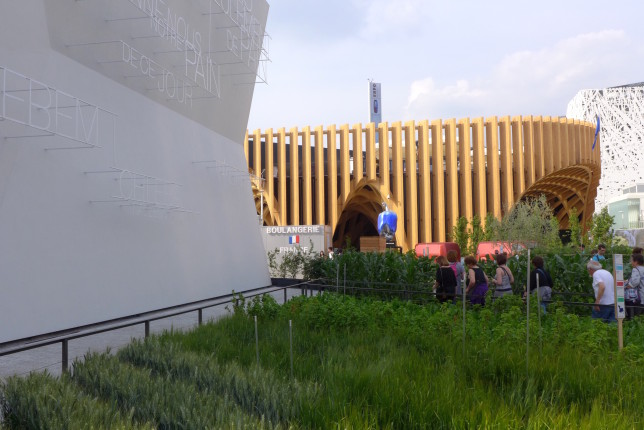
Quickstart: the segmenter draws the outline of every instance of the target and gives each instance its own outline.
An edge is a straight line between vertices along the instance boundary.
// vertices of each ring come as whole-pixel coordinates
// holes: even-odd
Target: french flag
[[[295,235],[293,236],[289,236],[289,244],[298,244],[300,243],[299,239],[299,235]]]

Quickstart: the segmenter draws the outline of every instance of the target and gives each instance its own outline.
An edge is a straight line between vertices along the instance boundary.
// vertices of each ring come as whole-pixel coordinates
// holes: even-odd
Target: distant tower
[[[607,204],[610,198],[621,193],[623,189],[631,185],[644,182],[644,151],[642,145],[644,137],[644,82],[640,83],[602,89],[580,91],[568,104],[566,117],[595,122],[598,115],[600,119],[601,159],[601,178],[597,193],[596,206],[597,211]]]

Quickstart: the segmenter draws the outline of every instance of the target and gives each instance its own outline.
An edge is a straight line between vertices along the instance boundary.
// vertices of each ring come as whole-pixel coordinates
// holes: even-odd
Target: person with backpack
[[[641,303],[641,298],[644,297],[644,266],[644,255],[635,253],[631,255],[631,262],[632,270],[631,275],[625,285],[624,294],[626,309],[626,316],[628,320],[641,313],[641,309],[639,307]]]
[[[547,312],[547,303],[551,301],[552,295],[552,288],[553,284],[551,276],[544,268],[544,259],[540,256],[533,257],[531,262],[534,268],[530,274],[530,289],[529,293],[538,292],[542,310],[545,315]]]
[[[513,294],[512,286],[514,279],[512,272],[506,264],[507,262],[507,253],[501,253],[496,256],[497,267],[495,277],[490,280],[495,286],[493,298],[498,298],[507,295]]]
[[[441,303],[454,300],[457,283],[456,277],[453,270],[450,266],[447,258],[443,256],[439,256],[436,260],[439,266],[436,273],[436,279],[434,288],[436,292],[436,297]]]
[[[606,249],[606,245],[604,244],[599,244],[597,248],[597,252],[594,256],[593,254],[592,260],[599,262],[603,262],[606,260],[605,255]]]
[[[487,277],[482,269],[477,264],[477,259],[473,256],[467,256],[464,261],[468,269],[468,281],[466,289],[466,293],[469,294],[471,304],[476,304],[485,305],[485,296],[488,290]]]

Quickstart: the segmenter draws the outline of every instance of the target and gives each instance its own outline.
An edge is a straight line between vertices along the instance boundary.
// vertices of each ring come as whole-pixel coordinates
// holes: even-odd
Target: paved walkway
[[[60,343],[0,357],[0,381],[12,375],[26,375],[33,371],[47,371],[53,375],[60,375],[62,371],[62,348]],[[70,366],[75,359],[83,357],[88,351],[103,352],[109,348],[112,353],[128,344],[133,338],[143,338],[145,334],[144,323],[139,325],[124,328],[76,339],[70,340],[68,344],[68,357]],[[190,330],[198,325],[198,313],[194,311],[189,313],[150,322],[150,333],[154,334],[161,333],[166,330]],[[225,309],[226,305],[221,305],[203,310],[203,322],[219,319],[231,313]],[[280,304],[285,300],[282,290],[271,294]],[[289,289],[287,295],[289,299],[302,293],[298,289]]]

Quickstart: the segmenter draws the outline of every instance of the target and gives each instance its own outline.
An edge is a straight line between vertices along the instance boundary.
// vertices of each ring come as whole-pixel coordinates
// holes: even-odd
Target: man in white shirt
[[[612,322],[616,321],[615,317],[614,298],[614,280],[612,274],[603,268],[601,264],[597,261],[592,260],[587,263],[587,268],[593,279],[593,287],[595,295],[595,304],[592,311],[592,318],[600,318],[605,322]]]

